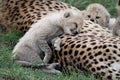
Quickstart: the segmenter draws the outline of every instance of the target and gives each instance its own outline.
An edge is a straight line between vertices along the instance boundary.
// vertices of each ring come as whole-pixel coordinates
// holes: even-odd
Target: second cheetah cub
[[[109,27],[110,15],[106,8],[102,5],[98,3],[94,3],[89,5],[88,6],[84,12],[84,18],[87,20],[89,20],[93,22],[97,23],[102,26],[107,27]]]
[[[120,0],[118,0],[118,3],[116,9],[117,7],[117,15],[118,15],[116,19],[115,23],[113,27],[113,34],[116,36],[120,36]]]

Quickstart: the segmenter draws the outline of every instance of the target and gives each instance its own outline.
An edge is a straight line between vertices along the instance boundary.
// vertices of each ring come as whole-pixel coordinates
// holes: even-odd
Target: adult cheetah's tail
[[[117,11],[119,17],[120,15],[120,0],[118,0],[117,7]]]

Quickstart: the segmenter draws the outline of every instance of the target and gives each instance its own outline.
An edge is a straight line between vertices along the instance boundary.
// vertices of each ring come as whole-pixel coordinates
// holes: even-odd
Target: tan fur
[[[87,20],[91,20],[93,22],[100,24],[100,25],[105,27],[109,27],[110,14],[109,13],[103,5],[97,3],[93,3],[93,4],[88,5],[88,7],[87,7],[85,12],[84,13],[85,19]]]
[[[82,12],[71,9],[67,9],[69,10],[65,10],[58,12],[52,13],[49,15],[43,18],[36,23],[32,25],[28,32],[26,32],[26,33],[19,41],[15,47],[13,51],[14,55],[13,54],[13,58],[19,61],[19,60],[21,61],[36,62],[43,63],[47,64],[49,61],[52,55],[52,52],[50,48],[47,43],[47,42],[56,37],[62,33],[65,32],[63,33],[69,34],[71,35],[76,34],[82,25],[83,21],[81,14],[81,13]],[[45,54],[45,58],[44,56],[43,62],[40,55],[44,53],[41,52],[44,52]]]
[[[2,16],[1,15],[0,19],[3,18],[1,22],[2,26],[3,25],[2,29],[5,30],[3,31],[11,29],[24,32],[28,31],[28,30],[32,24],[36,23],[39,20],[49,14],[53,12],[69,9],[78,9],[74,7],[65,3],[60,1],[61,0],[2,0],[2,4],[1,3],[0,5],[2,5]]]

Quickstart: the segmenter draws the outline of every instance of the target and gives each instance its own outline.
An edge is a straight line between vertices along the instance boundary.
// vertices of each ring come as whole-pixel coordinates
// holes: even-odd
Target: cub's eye
[[[91,18],[91,16],[89,15],[86,16],[89,18]]]
[[[101,17],[97,16],[96,15],[96,19],[99,19]]]
[[[75,22],[74,24],[77,29],[78,25],[77,22],[76,24]]]

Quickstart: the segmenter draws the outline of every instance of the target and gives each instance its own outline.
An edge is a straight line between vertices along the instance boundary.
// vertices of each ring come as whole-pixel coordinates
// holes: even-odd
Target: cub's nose
[[[78,33],[79,32],[75,31],[71,33],[74,35],[77,35]]]
[[[90,21],[94,22],[94,19],[90,19]]]

